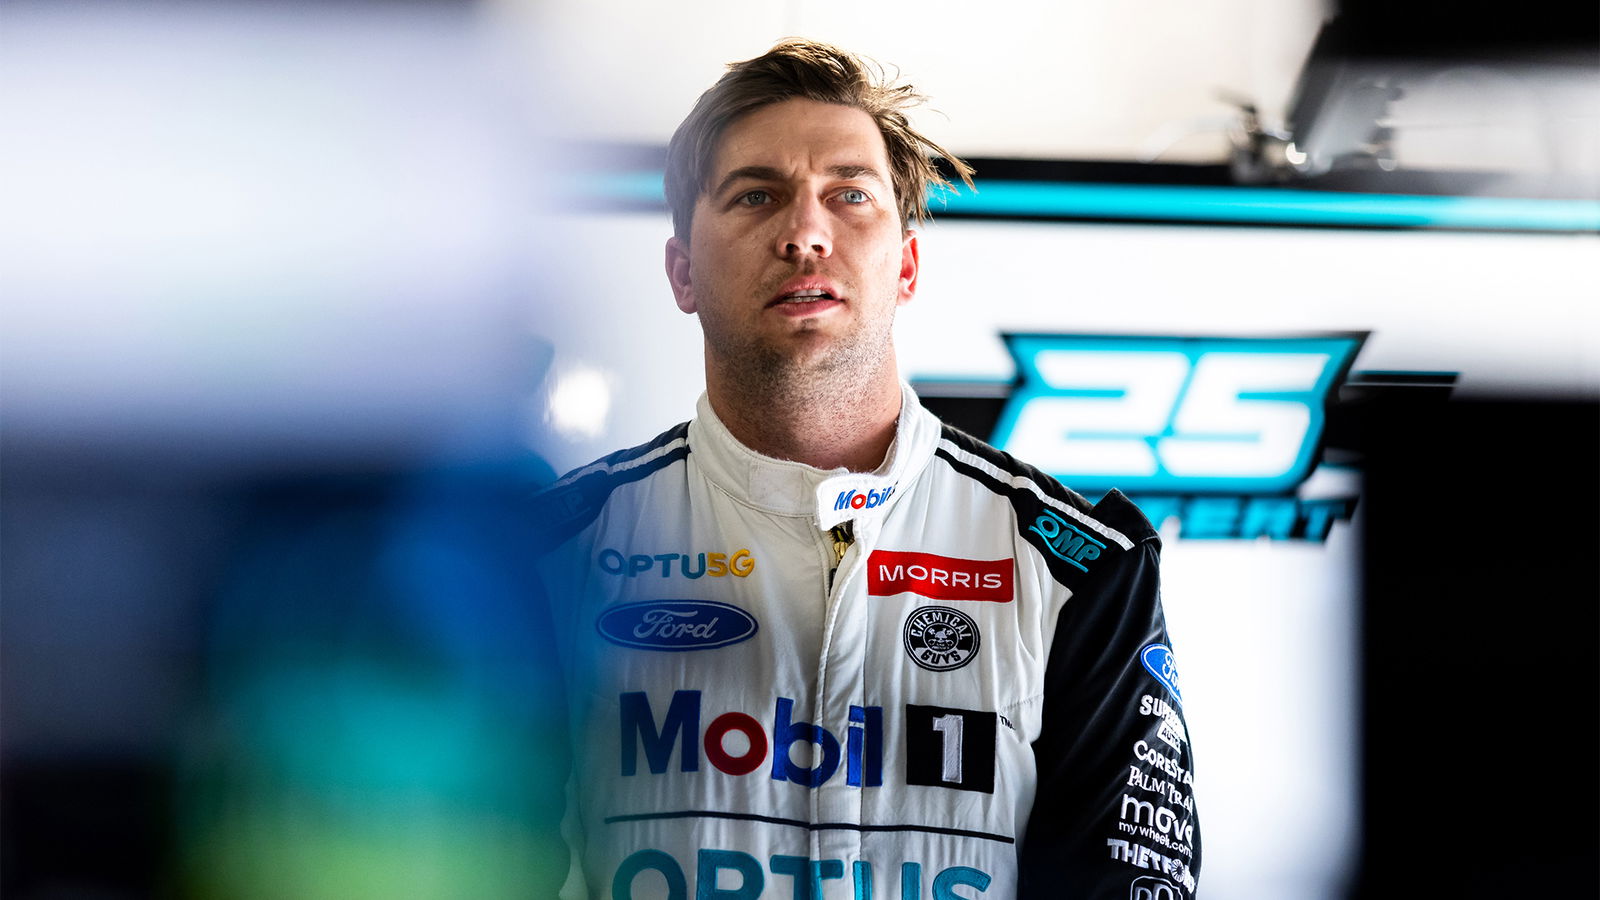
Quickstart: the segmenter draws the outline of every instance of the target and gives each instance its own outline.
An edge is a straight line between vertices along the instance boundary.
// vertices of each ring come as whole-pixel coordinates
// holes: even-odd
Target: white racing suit
[[[738,444],[701,398],[696,420],[571,473],[541,495],[541,578],[553,611],[569,693],[575,770],[565,830],[574,857],[564,896],[893,900],[1032,897],[1156,900],[1191,897],[1201,858],[1189,745],[1158,593],[1158,536],[1137,509],[1117,491],[1093,506],[1049,477],[937,421],[906,387],[895,443],[877,474],[830,472],[762,456]]]

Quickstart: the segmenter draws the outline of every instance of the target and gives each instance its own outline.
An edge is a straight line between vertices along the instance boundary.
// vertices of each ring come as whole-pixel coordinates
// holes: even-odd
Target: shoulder
[[[1128,555],[1142,544],[1159,549],[1159,535],[1143,513],[1121,491],[1111,490],[1095,504],[1042,471],[960,430],[944,425],[934,456],[955,472],[966,477],[1009,503],[1014,513],[1019,538],[1036,547],[1061,582],[1075,581],[1094,566],[1096,560]]]
[[[686,421],[644,443],[614,452],[586,465],[575,468],[533,497],[533,512],[543,543],[547,546],[563,541],[592,522],[618,487],[646,479],[689,456],[688,425]]]

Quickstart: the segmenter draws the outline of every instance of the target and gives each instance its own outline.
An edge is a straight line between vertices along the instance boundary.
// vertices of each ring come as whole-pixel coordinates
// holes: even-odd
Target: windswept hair
[[[828,44],[802,39],[787,39],[758,58],[730,64],[728,70],[699,100],[669,141],[665,177],[665,192],[677,238],[688,241],[696,201],[706,187],[721,133],[735,120],[763,106],[798,98],[847,106],[868,113],[884,138],[902,228],[929,218],[927,194],[930,187],[952,188],[953,184],[936,168],[934,157],[942,158],[971,189],[973,168],[911,127],[905,111],[927,100],[911,86],[890,83],[879,66],[870,66],[855,55]]]

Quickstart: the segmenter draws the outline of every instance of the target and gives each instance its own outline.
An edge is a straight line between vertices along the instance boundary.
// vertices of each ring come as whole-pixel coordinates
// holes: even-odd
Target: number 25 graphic
[[[992,442],[1079,490],[1123,489],[1130,492],[1222,492],[1263,493],[1289,491],[1309,474],[1323,430],[1325,400],[1347,370],[1364,338],[1361,334],[1285,338],[1194,338],[1043,335],[1005,335],[1021,379],[1000,417]]]

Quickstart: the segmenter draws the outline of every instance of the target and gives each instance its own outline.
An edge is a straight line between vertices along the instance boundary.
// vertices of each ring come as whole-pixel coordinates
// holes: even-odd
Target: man
[[[1045,475],[937,421],[899,379],[890,333],[895,311],[915,295],[920,265],[916,233],[929,185],[944,183],[926,154],[943,155],[970,186],[969,169],[910,128],[902,110],[920,98],[909,88],[880,85],[856,57],[824,44],[791,40],[731,70],[704,95],[670,142],[666,187],[676,229],[666,248],[666,273],[679,308],[701,317],[707,386],[693,421],[566,476],[545,497],[544,579],[563,637],[577,752],[567,830],[576,854],[566,896],[744,898],[1190,897],[1200,859],[1189,749],[1157,591],[1157,536],[1138,510],[1116,491],[1094,506]]]

